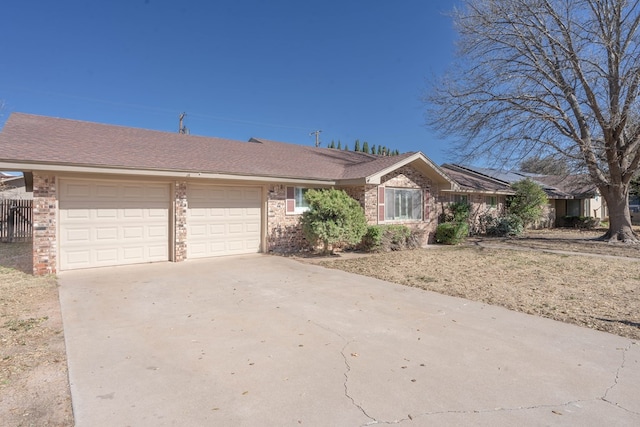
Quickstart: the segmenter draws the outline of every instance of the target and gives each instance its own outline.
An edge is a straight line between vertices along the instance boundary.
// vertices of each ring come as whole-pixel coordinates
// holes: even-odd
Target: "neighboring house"
[[[599,219],[604,219],[608,214],[605,203],[594,185],[590,183],[586,175],[554,176],[527,173],[457,165],[453,164],[444,164],[441,169],[458,184],[458,192],[453,192],[449,201],[468,201],[472,207],[472,213],[490,213],[495,199],[498,212],[503,208],[506,196],[514,194],[510,184],[526,179],[530,179],[539,184],[547,195],[549,202],[545,210],[545,218],[537,225],[541,227],[551,227],[564,225],[562,219],[567,216],[589,216]]]
[[[29,200],[33,198],[33,194],[30,187],[31,182],[26,182],[24,175],[17,176],[3,173],[0,173],[0,199],[10,199]]]
[[[483,215],[497,216],[504,211],[505,205],[506,197],[515,193],[508,184],[504,182],[476,172],[469,168],[453,164],[445,164],[440,167],[448,176],[458,184],[456,190],[447,195],[441,195],[440,200],[440,213],[444,213],[447,203],[458,202],[468,203],[471,207],[470,215],[473,223],[478,224],[479,218]]]
[[[404,224],[424,231],[425,241],[433,236],[437,223],[438,194],[457,189],[456,183],[419,151],[390,157],[324,148],[309,147],[257,139],[246,142],[178,134],[16,113],[8,119],[0,135],[0,169],[21,171],[33,184],[33,266],[35,274],[54,273],[61,270],[160,261],[183,261],[187,259],[234,254],[296,250],[306,246],[299,225],[299,218],[306,208],[303,196],[307,188],[342,188],[363,206],[369,224]]]

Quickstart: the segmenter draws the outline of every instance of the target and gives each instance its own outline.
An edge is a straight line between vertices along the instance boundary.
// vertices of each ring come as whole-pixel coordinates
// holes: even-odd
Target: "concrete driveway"
[[[516,425],[640,425],[640,346],[624,338],[477,303],[272,256],[256,255],[173,263],[166,263],[60,273],[60,292],[76,426],[361,426],[377,424],[511,426]]]

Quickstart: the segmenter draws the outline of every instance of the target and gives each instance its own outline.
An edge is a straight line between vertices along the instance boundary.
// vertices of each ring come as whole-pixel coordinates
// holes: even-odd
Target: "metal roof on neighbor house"
[[[452,178],[460,187],[461,191],[477,192],[503,194],[514,194],[508,183],[487,177],[481,174],[475,173],[470,170],[454,164],[443,164],[442,168],[446,174]]]
[[[407,153],[397,156],[380,156],[357,152],[304,146],[253,138],[248,142],[218,138],[187,135],[19,113],[13,113],[8,119],[0,136],[0,161],[38,165],[68,165],[136,170],[169,171],[332,181],[362,179],[413,158],[419,153]],[[444,174],[441,181],[448,182]]]
[[[453,165],[443,165],[443,169],[459,184],[471,191],[502,191],[513,194],[510,185],[524,179],[530,179],[542,187],[549,198],[554,199],[565,199],[591,197],[598,193],[594,185],[589,181],[588,176],[581,175],[556,176],[535,174],[517,171],[505,171],[494,169],[455,164]]]

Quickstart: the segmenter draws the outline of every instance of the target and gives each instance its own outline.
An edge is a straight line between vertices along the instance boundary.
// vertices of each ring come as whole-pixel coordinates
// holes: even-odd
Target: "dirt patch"
[[[36,277],[24,272],[30,270],[30,243],[0,243],[0,419],[3,426],[73,426],[73,420],[67,370],[67,362],[57,284],[54,276]]]
[[[556,233],[532,232],[520,239],[481,239],[486,243],[497,243],[517,249],[532,248],[547,250],[575,251],[605,255],[601,258],[523,250],[501,249],[477,246],[477,240],[465,246],[432,248],[373,255],[365,258],[326,260],[321,265],[444,294],[482,302],[607,332],[634,339],[640,339],[640,259],[637,246],[615,245],[590,240],[603,233],[580,233],[561,231]],[[608,256],[618,256],[626,258],[612,258]]]

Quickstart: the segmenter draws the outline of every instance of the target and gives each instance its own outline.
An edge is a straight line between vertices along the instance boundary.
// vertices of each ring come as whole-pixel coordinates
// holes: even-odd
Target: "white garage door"
[[[107,181],[94,181],[62,179],[59,186],[60,222],[60,266],[61,270],[151,262],[169,260],[169,220],[170,188],[168,184],[160,184]]]
[[[261,199],[261,189],[257,187],[232,187],[197,185],[189,185],[188,190],[187,245],[187,258],[197,258],[237,254],[256,253],[260,250]]]

